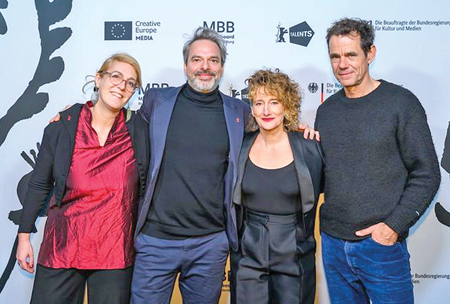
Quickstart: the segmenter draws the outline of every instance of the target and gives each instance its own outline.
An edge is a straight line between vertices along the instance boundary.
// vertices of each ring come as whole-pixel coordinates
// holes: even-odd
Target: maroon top
[[[138,175],[131,140],[125,122],[124,113],[121,111],[114,124],[103,147],[99,143],[97,132],[91,127],[92,115],[90,108],[93,104],[89,102],[81,109],[75,140],[75,145],[71,164],[66,184],[66,190],[60,207],[51,203],[46,224],[43,241],[40,250],[38,263],[44,266],[54,268],[105,269],[122,269],[132,265],[134,260],[133,235],[137,206]]]

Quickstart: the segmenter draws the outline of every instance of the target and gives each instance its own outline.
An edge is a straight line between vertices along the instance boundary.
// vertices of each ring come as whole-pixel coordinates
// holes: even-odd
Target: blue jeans
[[[323,261],[331,303],[361,304],[370,303],[369,298],[373,304],[390,303],[414,303],[413,288],[411,277],[409,257],[405,241],[398,242],[392,246],[387,246],[377,243],[370,237],[360,241],[348,241],[332,237],[322,232],[322,249]]]
[[[219,300],[229,246],[225,231],[213,234],[199,237],[192,237],[181,240],[160,239],[140,233],[135,241],[136,256],[132,282],[132,304],[169,304],[176,276],[180,272],[179,283],[184,304],[217,304]]]

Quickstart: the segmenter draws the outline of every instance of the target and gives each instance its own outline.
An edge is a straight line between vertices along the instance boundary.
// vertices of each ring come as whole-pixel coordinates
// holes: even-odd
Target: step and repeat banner
[[[89,100],[92,86],[85,95],[81,90],[88,75],[94,75],[105,58],[116,52],[127,52],[137,58],[143,69],[143,86],[130,102],[130,108],[135,109],[140,107],[145,90],[150,88],[182,85],[186,80],[183,71],[182,46],[198,25],[216,29],[228,44],[228,57],[220,90],[225,94],[246,100],[247,92],[244,80],[258,68],[278,68],[290,75],[302,86],[304,96],[301,120],[313,125],[317,108],[323,100],[341,88],[332,74],[327,52],[326,31],[332,22],[343,17],[357,17],[371,21],[376,30],[377,56],[370,70],[373,77],[402,85],[417,95],[426,110],[443,177],[440,190],[428,211],[412,229],[408,242],[411,255],[412,273],[416,303],[423,304],[447,303],[450,280],[450,207],[450,104],[449,100],[450,76],[450,40],[450,3],[444,0],[426,1],[406,0],[392,1],[382,0],[374,2],[342,0],[338,2],[330,0],[318,1],[275,1],[187,1],[105,0],[90,1],[74,0],[0,0],[0,232],[0,304],[29,303],[34,276],[21,270],[15,261],[16,234],[27,182],[35,163],[43,130],[52,116],[66,105]],[[318,255],[318,280],[317,303],[324,304],[329,303],[319,250]],[[40,217],[36,224],[38,232],[31,237],[37,257],[46,217]],[[224,278],[221,303],[229,303],[228,272]],[[172,303],[182,303],[177,290]]]

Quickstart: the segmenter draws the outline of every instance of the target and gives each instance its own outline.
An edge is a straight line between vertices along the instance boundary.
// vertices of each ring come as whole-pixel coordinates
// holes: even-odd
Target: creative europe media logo
[[[130,21],[117,21],[113,22],[105,22],[105,40],[132,40],[132,22]]]
[[[133,40],[140,41],[153,41],[155,34],[156,36],[161,25],[161,22],[157,21],[105,21],[104,26],[104,41],[129,41]]]

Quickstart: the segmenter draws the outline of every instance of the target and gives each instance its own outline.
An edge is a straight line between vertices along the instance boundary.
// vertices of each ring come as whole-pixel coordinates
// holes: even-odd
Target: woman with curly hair
[[[301,96],[298,84],[291,80],[289,76],[277,70],[259,70],[247,79],[252,113],[248,127],[249,131],[242,145],[238,169],[238,179],[234,194],[234,202],[238,216],[239,250],[231,252],[231,292],[232,303],[258,304],[291,303],[314,303],[315,289],[315,252],[314,225],[316,205],[322,186],[323,162],[321,151],[318,142],[304,139],[302,133],[296,132],[300,110]]]

